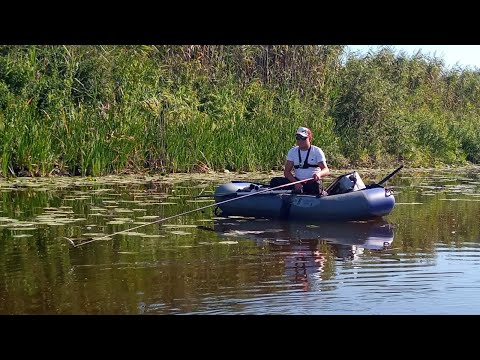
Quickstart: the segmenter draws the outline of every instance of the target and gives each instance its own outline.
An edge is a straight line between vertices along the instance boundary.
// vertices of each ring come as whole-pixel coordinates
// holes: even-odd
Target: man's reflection
[[[393,240],[393,228],[387,221],[343,223],[307,224],[295,222],[285,222],[264,219],[246,220],[235,218],[228,218],[216,222],[214,229],[222,235],[220,236],[254,238],[258,246],[265,247],[270,251],[275,252],[284,259],[285,267],[285,276],[294,282],[301,285],[303,290],[309,290],[309,280],[314,278],[317,283],[332,278],[335,274],[335,261],[356,261],[363,254],[365,249],[372,250],[383,250],[389,247]]]

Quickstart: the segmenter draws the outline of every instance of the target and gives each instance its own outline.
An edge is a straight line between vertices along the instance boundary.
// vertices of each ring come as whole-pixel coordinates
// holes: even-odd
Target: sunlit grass
[[[310,127],[314,135],[313,142],[324,150],[330,167],[387,166],[401,162],[413,167],[453,165],[480,161],[480,134],[477,130],[480,113],[480,74],[468,69],[447,70],[439,59],[416,55],[408,57],[385,48],[361,57],[342,59],[344,46],[315,46],[57,46],[0,46],[0,169],[2,177],[62,175],[100,176],[111,174],[156,172],[265,171],[281,169],[289,148],[295,145],[293,134],[298,125]]]

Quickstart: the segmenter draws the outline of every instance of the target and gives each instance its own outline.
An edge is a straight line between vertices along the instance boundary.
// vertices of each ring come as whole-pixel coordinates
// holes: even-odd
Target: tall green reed
[[[2,175],[7,176],[23,173],[38,174],[102,175],[130,171],[154,171],[263,170],[280,169],[289,148],[295,144],[293,134],[297,126],[308,126],[313,130],[315,144],[323,148],[332,167],[387,164],[402,161],[415,166],[479,162],[478,132],[480,76],[477,70],[445,68],[441,59],[417,55],[395,54],[388,46],[364,56],[345,57],[345,46],[262,46],[256,45],[234,46],[212,45],[174,46],[58,46],[0,46],[0,154]]]

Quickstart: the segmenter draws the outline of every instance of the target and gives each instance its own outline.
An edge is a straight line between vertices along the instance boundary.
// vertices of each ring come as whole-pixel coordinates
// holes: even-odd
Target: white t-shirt
[[[295,146],[289,150],[287,156],[287,160],[294,162],[294,166],[300,165],[300,167],[296,169],[294,167],[294,176],[300,180],[303,180],[312,177],[314,173],[320,170],[318,167],[309,167],[305,169],[302,167],[305,161],[305,157],[307,156],[308,150],[300,150],[301,161],[299,161],[298,152],[299,147]],[[326,159],[323,151],[317,146],[311,145],[309,156],[307,163],[313,165],[318,165],[319,162],[324,162],[326,165]]]

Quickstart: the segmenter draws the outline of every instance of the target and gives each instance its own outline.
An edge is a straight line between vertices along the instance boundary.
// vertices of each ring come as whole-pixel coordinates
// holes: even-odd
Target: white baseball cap
[[[311,130],[305,127],[299,127],[296,132],[296,134],[300,135],[307,138],[311,138],[312,136]]]

